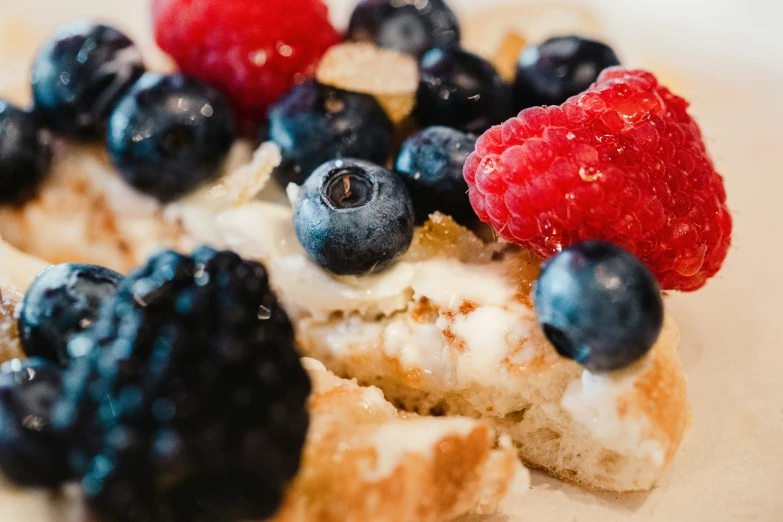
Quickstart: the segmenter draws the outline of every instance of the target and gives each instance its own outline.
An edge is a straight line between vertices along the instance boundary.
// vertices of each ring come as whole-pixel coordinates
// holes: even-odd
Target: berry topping
[[[664,315],[662,298],[655,277],[640,260],[621,248],[601,241],[588,241],[573,245],[545,262],[534,288],[535,309],[543,331],[560,355],[575,360],[591,371],[600,372],[616,370],[628,366],[646,354],[655,343],[662,328]]]
[[[229,2],[218,0],[154,0],[155,38],[162,49],[171,55],[184,73],[196,76],[215,86],[227,96],[233,105],[243,127],[254,125],[264,120],[267,108],[294,85],[313,73],[318,62],[326,49],[340,40],[340,36],[329,22],[327,8],[321,0],[233,0]]]
[[[296,87],[269,110],[268,138],[280,147],[283,159],[281,164],[275,171],[274,176],[283,186],[291,182],[301,184],[324,162],[334,159],[354,157],[384,165],[389,155],[393,140],[393,126],[383,109],[372,96],[340,90],[313,82],[309,82]]]
[[[63,400],[55,412],[55,424],[70,434],[70,462],[81,477],[81,486],[91,507],[103,518],[117,522],[221,521],[264,520],[278,510],[284,489],[298,471],[309,420],[306,404],[311,385],[293,345],[293,330],[289,319],[270,290],[267,273],[261,264],[243,260],[235,254],[200,248],[190,258],[166,250],[152,257],[147,264],[124,280],[113,302],[107,302],[93,327],[71,341],[89,354],[74,361],[68,372]]]
[[[53,266],[40,273],[29,287],[22,303],[18,321],[19,336],[25,352],[28,356],[38,356],[67,367],[73,355],[67,351],[67,343],[71,336],[89,327],[96,320],[102,300],[114,295],[123,276],[109,269],[93,265],[65,263]]]
[[[52,426],[52,410],[62,390],[62,380],[61,369],[47,360],[36,358],[23,360],[15,359],[0,366],[0,472],[20,485],[45,487],[56,486],[69,477],[64,440]]]
[[[493,125],[500,123],[511,114],[511,91],[491,64],[485,60],[468,52],[456,49],[432,49],[421,58],[420,82],[417,97],[416,114],[421,124],[426,126],[444,125],[468,132],[481,133]]]
[[[120,173],[130,185],[165,202],[175,199],[191,191],[204,182],[217,176],[235,138],[234,116],[226,99],[216,90],[198,79],[183,75],[162,75],[155,73],[146,73],[120,102],[110,119],[106,138],[108,150]]]
[[[462,222],[466,222],[476,218],[468,197],[468,187],[463,176],[464,165],[469,155],[475,148],[476,136],[445,127],[428,127],[404,141],[396,163],[396,171],[401,174],[413,198],[417,222],[424,222],[432,212],[439,211],[448,214]]]
[[[419,57],[427,51],[435,47],[459,47],[460,33],[457,18],[443,0],[410,1],[406,0],[360,0],[351,17],[347,35],[348,40],[369,41],[381,47],[390,48]]]
[[[412,240],[414,227],[414,208],[407,189],[399,176],[369,162],[348,159],[331,161],[321,166],[307,179],[294,203],[296,236],[312,260],[325,269],[337,275],[362,275],[382,271],[408,250]]]
[[[621,64],[611,48],[603,43],[575,36],[552,38],[537,46],[527,46],[520,55],[517,67],[517,76],[514,90],[516,107],[520,110],[526,108],[541,105],[559,105],[569,98],[586,90],[593,84],[604,69]]]
[[[0,100],[0,202],[6,203],[18,200],[28,196],[34,191],[48,170],[51,158],[50,135],[40,128],[35,117],[29,113]]]
[[[531,248],[545,258],[580,240],[599,239],[618,244],[644,261],[657,277],[663,288],[690,291],[700,288],[721,268],[731,242],[732,220],[727,207],[722,177],[717,173],[706,150],[699,127],[687,112],[688,103],[660,85],[651,73],[613,68],[605,70],[588,92],[572,98],[559,107],[531,108],[479,137],[476,151],[468,158],[464,172],[474,209],[481,220],[491,224],[502,237]]]
[[[60,28],[38,53],[32,69],[32,86],[35,108],[45,123],[57,131],[81,137],[98,137],[103,130],[107,119],[118,101],[144,72],[144,67],[140,53],[129,38],[117,29],[104,25],[94,25],[85,21],[79,21]]]

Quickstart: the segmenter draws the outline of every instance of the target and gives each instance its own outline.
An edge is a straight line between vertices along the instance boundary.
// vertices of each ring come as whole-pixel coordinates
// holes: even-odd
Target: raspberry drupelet
[[[636,255],[649,266],[665,290],[693,291],[700,288],[720,269],[731,243],[732,218],[727,207],[723,180],[710,159],[697,124],[687,112],[688,103],[664,87],[648,72],[617,67],[605,70],[591,88],[558,106],[530,108],[481,136],[464,169],[472,205],[480,219],[492,225],[503,238],[521,244],[546,257],[582,240],[599,239],[616,243]]]

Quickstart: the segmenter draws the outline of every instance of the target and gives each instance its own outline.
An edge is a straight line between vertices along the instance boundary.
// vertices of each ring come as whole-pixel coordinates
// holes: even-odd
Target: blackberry
[[[285,487],[299,469],[309,418],[305,405],[311,386],[294,348],[292,324],[270,290],[267,272],[261,264],[244,260],[232,252],[201,248],[189,257],[165,250],[123,281],[115,297],[106,301],[93,327],[71,339],[69,349],[89,354],[74,361],[66,374],[64,398],[55,413],[55,425],[70,434],[70,464],[81,479],[84,494],[94,512],[114,522],[228,522],[269,518],[279,507]]]

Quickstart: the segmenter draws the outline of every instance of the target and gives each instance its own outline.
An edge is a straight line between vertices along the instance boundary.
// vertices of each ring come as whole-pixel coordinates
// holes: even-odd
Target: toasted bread
[[[529,473],[519,464],[509,438],[499,438],[487,423],[464,417],[434,418],[399,413],[378,388],[358,386],[357,382],[338,378],[314,359],[302,359],[314,386],[309,401],[311,422],[300,472],[289,488],[280,511],[271,520],[276,522],[335,521],[445,521],[470,513],[493,514],[512,486],[525,489],[529,483]],[[6,283],[13,280],[24,289],[36,272],[47,265],[0,242],[0,273],[6,274],[0,305],[0,362],[23,355],[15,332],[13,311],[23,294]],[[19,491],[7,484],[0,486],[0,501],[9,512],[24,511],[35,505],[34,511],[41,514],[34,522],[60,521],[64,512],[74,522],[87,520],[78,493],[68,489],[61,495]]]
[[[175,227],[176,232],[166,237],[185,251],[200,243],[233,250],[266,263],[274,286],[295,323],[299,342],[304,353],[320,360],[339,375],[358,379],[361,385],[378,385],[395,404],[414,412],[480,417],[512,436],[523,460],[556,476],[591,488],[615,491],[646,490],[655,484],[678,448],[690,418],[684,378],[675,353],[677,328],[669,318],[657,347],[637,365],[622,372],[595,376],[575,363],[559,357],[538,328],[529,293],[538,272],[538,258],[512,245],[484,241],[439,213],[416,232],[413,247],[393,268],[377,276],[335,278],[310,262],[295,237],[290,206],[242,197],[218,202],[212,195],[225,192],[236,176],[230,169],[216,184],[158,211],[164,227]],[[274,146],[266,143],[253,157],[260,170],[249,177],[257,192],[280,157]],[[91,251],[92,262],[105,264],[99,251]],[[52,212],[47,219],[54,224],[59,217]],[[20,220],[20,215],[8,215],[8,221]]]

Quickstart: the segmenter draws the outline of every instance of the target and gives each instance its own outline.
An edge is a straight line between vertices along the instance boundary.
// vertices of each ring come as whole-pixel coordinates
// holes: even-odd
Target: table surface
[[[600,34],[613,43],[626,64],[648,68],[692,102],[692,111],[700,122],[717,165],[726,178],[729,202],[735,217],[734,244],[723,272],[697,294],[670,295],[666,304],[682,329],[681,358],[688,377],[694,423],[669,471],[652,492],[626,495],[590,493],[534,472],[532,490],[513,494],[504,507],[504,514],[490,521],[703,521],[777,521],[783,519],[783,325],[783,272],[778,265],[783,253],[779,228],[783,223],[783,174],[779,151],[783,137],[783,41],[776,26],[783,17],[783,7],[764,0],[663,0],[551,2],[533,7],[523,2],[500,8],[487,6],[504,3],[485,0],[450,0],[461,14],[466,40],[472,48],[489,49],[507,28],[517,27],[533,40],[552,34],[570,32]],[[28,95],[25,83],[31,55],[46,33],[61,22],[84,16],[109,20],[127,29],[143,43],[148,56],[154,52],[148,29],[147,1],[69,0],[65,2],[0,0],[0,65],[11,74],[0,75],[0,94],[23,102]],[[352,1],[333,0],[334,19],[342,20],[350,10]]]

